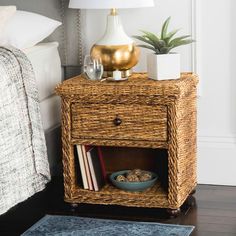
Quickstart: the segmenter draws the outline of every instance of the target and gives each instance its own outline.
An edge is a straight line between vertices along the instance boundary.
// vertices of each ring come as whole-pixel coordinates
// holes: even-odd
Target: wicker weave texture
[[[97,82],[86,80],[81,76],[73,78],[64,82],[56,88],[56,92],[62,97],[62,133],[63,155],[65,201],[72,203],[111,204],[115,204],[127,206],[146,207],[156,207],[176,209],[180,207],[189,195],[196,185],[196,88],[198,81],[197,75],[189,73],[183,73],[180,80],[157,81],[149,80],[146,74],[141,74],[133,74],[129,80],[122,82]],[[144,193],[134,193],[124,192],[117,189],[108,184],[99,192],[95,192],[82,189],[77,186],[75,181],[74,144],[84,144],[110,146],[143,147],[150,148],[164,148],[168,150],[168,174],[169,184],[168,191],[165,191],[161,188],[159,183]],[[118,115],[122,120],[121,126],[115,126],[113,122]]]
[[[156,106],[146,105],[138,106],[122,104],[84,104],[76,103],[71,105],[72,115],[72,129],[71,133],[73,138],[86,138],[84,139],[93,138],[102,139],[125,140],[167,141],[167,106]],[[114,120],[118,118],[122,121],[121,125],[118,126],[114,125]]]
[[[182,98],[178,100],[171,106],[169,106],[170,117],[173,119],[168,119],[169,135],[169,146],[168,150],[169,156],[168,162],[169,160],[169,187],[170,191],[168,196],[169,202],[172,205],[180,206],[185,201],[187,197],[195,187],[197,183],[196,176],[196,90],[191,90],[188,96]]]
[[[145,100],[151,98],[155,99],[156,98],[162,96],[162,98],[167,97],[178,97],[185,96],[189,92],[189,88],[196,87],[197,76],[190,73],[183,73],[180,79],[176,80],[155,81],[147,78],[147,73],[135,73],[130,76],[128,80],[120,82],[97,81],[93,81],[86,79],[82,76],[78,76],[71,79],[63,82],[63,86],[59,84],[56,88],[57,94],[65,96],[74,97],[76,96],[78,99],[82,99],[88,103],[95,103],[99,102],[106,103],[125,103],[127,102],[133,104],[137,103],[142,104],[138,101],[139,96]],[[194,77],[196,79],[190,79]],[[137,98],[134,100],[131,98]]]
[[[84,203],[93,204],[116,205],[120,205],[133,207],[133,206],[137,207],[158,208],[170,208],[167,197],[167,193],[161,188],[159,183],[153,187],[145,191],[145,194],[137,192],[128,192],[120,190],[114,187],[109,184],[103,187],[102,191],[96,192],[90,191],[89,195],[87,190],[78,189],[74,193],[74,198],[65,198],[66,201],[70,203]]]

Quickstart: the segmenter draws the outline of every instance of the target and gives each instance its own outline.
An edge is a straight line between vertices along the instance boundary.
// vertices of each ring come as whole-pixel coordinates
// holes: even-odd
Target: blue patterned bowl
[[[127,172],[129,172],[129,170],[124,170],[122,171],[115,172],[110,175],[110,179],[114,186],[115,186],[120,189],[127,191],[134,191],[132,192],[139,191],[143,191],[147,189],[148,188],[152,187],[156,182],[158,178],[156,174],[152,172],[148,171],[145,172],[152,174],[152,179],[147,181],[139,182],[121,182],[116,180],[116,177],[119,175],[126,175]]]

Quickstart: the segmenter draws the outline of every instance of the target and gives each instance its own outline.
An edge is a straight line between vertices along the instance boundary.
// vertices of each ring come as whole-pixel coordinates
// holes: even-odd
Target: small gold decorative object
[[[130,182],[139,182],[140,181],[138,176],[134,174],[131,173],[127,175],[127,181]]]
[[[141,169],[135,169],[131,171],[132,173],[138,176],[141,176],[143,172]]]
[[[117,181],[121,182],[125,182],[126,181],[126,177],[122,175],[118,175],[116,178]]]
[[[150,180],[152,177],[153,176],[149,173],[143,173],[139,176],[139,180],[142,182]]]

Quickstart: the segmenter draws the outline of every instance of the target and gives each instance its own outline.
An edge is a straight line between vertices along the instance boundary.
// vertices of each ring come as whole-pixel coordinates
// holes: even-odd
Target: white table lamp
[[[86,9],[111,9],[110,15],[108,15],[107,19],[107,23],[106,30],[102,38],[95,43],[91,49],[91,55],[95,57],[96,56],[100,56],[104,67],[104,76],[111,76],[113,71],[118,70],[122,72],[122,76],[126,77],[126,76],[130,75],[130,69],[136,65],[138,61],[140,52],[139,48],[135,46],[134,41],[124,32],[122,24],[116,10],[118,8],[136,8],[149,7],[154,6],[154,0],[70,0],[69,4],[69,8]]]

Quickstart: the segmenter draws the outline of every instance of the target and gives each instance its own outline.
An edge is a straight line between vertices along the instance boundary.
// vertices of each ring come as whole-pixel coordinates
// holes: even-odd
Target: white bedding
[[[34,70],[39,91],[39,95],[40,101],[41,101],[50,96],[54,93],[54,89],[57,84],[61,82],[62,73],[61,72],[61,63],[58,51],[58,44],[57,42],[54,42],[50,43],[42,43],[30,48],[24,50],[25,53],[31,62]]]
[[[53,42],[51,43],[41,43],[33,47],[24,50],[24,52],[30,60],[33,67],[35,73],[37,86],[38,86],[40,103],[41,112],[43,125],[45,131],[59,124],[60,120],[60,99],[55,95],[54,90],[56,85],[61,82],[62,78],[62,70],[61,63],[58,51],[58,42]]]
[[[60,122],[60,98],[57,96],[55,95],[51,97],[40,102],[40,110],[42,118],[43,127],[45,131],[49,131],[49,129],[56,127]]]

